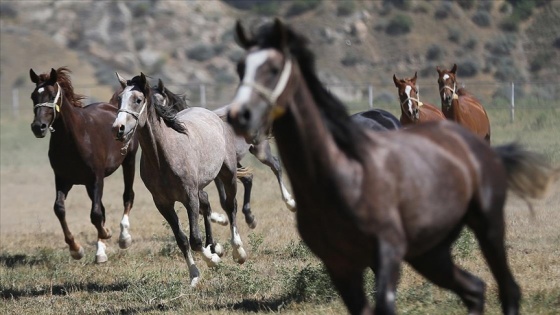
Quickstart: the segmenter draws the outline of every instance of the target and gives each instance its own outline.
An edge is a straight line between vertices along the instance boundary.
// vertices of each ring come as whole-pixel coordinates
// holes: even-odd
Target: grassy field
[[[77,262],[70,257],[58,222],[52,210],[54,199],[54,180],[47,156],[48,139],[36,139],[28,128],[31,120],[13,119],[5,115],[1,118],[0,275],[0,314],[241,314],[254,312],[292,314],[341,314],[346,310],[318,261],[299,240],[293,215],[284,206],[273,174],[250,157],[245,160],[255,171],[252,209],[259,222],[255,230],[248,230],[241,217],[238,223],[249,258],[241,267],[232,261],[229,243],[229,228],[214,226],[215,235],[226,250],[220,266],[210,269],[197,254],[195,259],[202,274],[198,288],[190,289],[188,270],[169,228],[155,208],[150,195],[138,176],[135,184],[136,198],[130,221],[133,246],[125,251],[119,249],[116,236],[109,241],[109,261],[101,266],[94,263],[96,231],[89,221],[90,202],[83,186],[74,187],[67,200],[67,219],[71,230],[87,251],[85,258]],[[535,202],[535,216],[531,215],[525,203],[511,197],[507,206],[507,246],[512,269],[523,291],[522,311],[526,314],[557,314],[560,306],[560,184],[556,183],[548,199]],[[490,110],[494,145],[516,140],[545,155],[556,165],[560,165],[560,106],[555,110],[518,109],[515,123],[509,123],[509,113],[503,109]],[[399,314],[465,314],[466,310],[457,297],[432,285],[404,265],[397,298]],[[487,314],[499,314],[500,310],[495,283],[471,233],[466,230],[456,244],[454,254],[459,264],[484,279],[487,284]],[[106,181],[103,201],[107,210],[107,225],[116,233],[122,213],[122,174],[118,171]],[[220,211],[214,187],[208,190],[215,211]],[[367,272],[367,287],[371,297],[373,293],[373,275]],[[187,220],[184,207],[176,206],[185,227]]]

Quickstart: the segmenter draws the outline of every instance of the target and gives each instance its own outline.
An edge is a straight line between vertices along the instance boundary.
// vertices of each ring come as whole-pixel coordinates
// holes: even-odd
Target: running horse
[[[385,131],[398,129],[402,128],[402,124],[394,115],[387,111],[382,109],[372,109],[360,112],[351,115],[350,118],[352,121],[361,126],[375,131]]]
[[[440,93],[442,111],[446,118],[457,122],[481,137],[490,143],[491,131],[489,119],[486,111],[478,99],[477,99],[465,89],[457,87],[457,66],[455,63],[451,70],[436,68],[439,76],[438,82]]]
[[[130,79],[126,80],[116,73],[123,91],[118,96],[119,106],[118,114],[112,125],[113,133],[117,140],[124,141],[133,134],[137,134],[142,151],[140,165],[140,175],[145,185],[150,192],[158,210],[170,225],[176,240],[177,244],[188,264],[191,286],[195,286],[199,280],[199,273],[190,250],[201,251],[202,257],[209,266],[213,266],[220,262],[218,245],[212,240],[211,225],[207,223],[211,212],[207,194],[203,189],[213,181],[216,185],[222,206],[227,214],[230,224],[232,252],[234,260],[242,265],[247,257],[236,224],[237,203],[236,199],[237,185],[236,178],[237,164],[235,148],[233,140],[235,136],[232,129],[214,113],[201,107],[188,108],[177,113],[172,106],[164,106],[158,102],[143,73]],[[189,220],[190,234],[189,241],[181,229],[179,220],[174,208],[176,200],[185,206]],[[199,210],[203,213],[206,232],[206,246],[203,247],[198,226]]]
[[[322,261],[350,314],[373,314],[364,291],[363,272],[370,267],[375,273],[375,314],[394,314],[397,285],[402,261],[407,262],[430,281],[459,295],[471,314],[483,314],[485,286],[482,280],[457,266],[452,259],[451,246],[465,225],[473,230],[498,285],[500,301],[505,314],[518,314],[520,292],[508,265],[504,243],[504,205],[508,188],[524,198],[540,197],[559,174],[538,155],[514,144],[492,148],[484,141],[460,125],[446,120],[421,124],[390,132],[372,132],[351,122],[344,105],[323,86],[316,73],[313,52],[306,46],[307,40],[277,19],[259,28],[257,33],[249,37],[238,21],[236,28],[236,41],[248,52],[238,65],[244,75],[230,106],[228,119],[238,134],[250,137],[271,127],[297,202],[297,227],[303,240]]]
[[[124,212],[120,225],[119,247],[124,249],[130,247],[132,239],[129,230],[129,216],[134,200],[133,184],[135,173],[135,158],[139,143],[135,137],[130,138],[125,145],[113,140],[110,126],[116,117],[117,107],[107,103],[95,103],[84,106],[82,101],[84,97],[75,93],[69,76],[71,72],[68,68],[62,67],[56,70],[51,68],[50,74],[46,73],[38,75],[30,68],[30,80],[37,85],[31,95],[34,106],[34,119],[30,126],[36,138],[42,138],[46,136],[47,131],[51,131],[48,155],[55,177],[56,198],[54,205],[54,211],[61,224],[66,242],[74,259],[81,259],[84,255],[84,249],[75,239],[66,222],[65,200],[71,188],[75,185],[85,185],[89,197],[92,201],[90,218],[98,233],[96,263],[107,262],[106,245],[103,241],[111,238],[111,232],[105,227],[106,215],[102,197],[105,177],[111,175],[121,164],[124,177],[124,192],[123,196]]]
[[[395,86],[397,89],[400,102],[401,113],[400,122],[405,126],[431,121],[445,120],[446,118],[441,111],[435,106],[429,103],[421,102],[419,96],[419,91],[416,84],[417,78],[417,74],[416,71],[414,77],[410,78],[398,79],[394,73],[393,78]]]

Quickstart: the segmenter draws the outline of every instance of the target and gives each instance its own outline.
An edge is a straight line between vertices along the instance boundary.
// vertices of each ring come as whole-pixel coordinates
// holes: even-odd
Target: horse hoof
[[[219,264],[221,260],[219,256],[216,254],[211,252],[211,245],[207,245],[209,246],[202,248],[202,253],[203,259],[206,263],[208,267],[215,267]]]
[[[191,278],[190,286],[193,288],[197,288],[196,287],[198,284],[200,279],[197,275],[197,277]]]
[[[233,260],[239,264],[243,264],[246,260],[247,256],[245,250],[241,247],[238,248],[233,250]]]
[[[119,239],[119,247],[122,249],[128,249],[131,245],[132,243],[132,239],[130,235],[129,236],[122,238]]]
[[[220,257],[222,257],[224,253],[223,247],[218,243],[217,242],[214,246],[214,250],[215,254],[216,254]]]
[[[104,263],[108,261],[108,258],[106,254],[98,254],[97,253],[95,262],[99,264]]]
[[[101,237],[98,238],[101,239],[110,239],[112,237],[112,233],[110,229],[109,228],[105,228],[105,235]]]
[[[193,263],[193,265],[189,267],[190,279],[191,279],[190,284],[190,285],[192,288],[196,287],[200,279],[200,273],[197,267]]]
[[[250,223],[247,222],[249,228],[251,229],[255,229],[255,228],[257,225],[257,223],[255,219],[252,219],[254,220]]]
[[[296,212],[297,208],[296,209],[296,204],[294,199],[291,199],[287,201],[286,204],[288,208],[291,212]]]
[[[78,260],[82,259],[84,256],[84,251],[83,247],[80,246],[78,251],[76,251],[70,250],[71,256],[73,259]]]

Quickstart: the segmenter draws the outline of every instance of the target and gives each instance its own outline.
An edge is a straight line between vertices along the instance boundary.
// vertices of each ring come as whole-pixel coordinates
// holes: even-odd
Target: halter
[[[243,82],[240,84],[254,88],[259,95],[263,98],[272,106],[272,110],[270,114],[271,118],[275,119],[281,116],[285,111],[285,109],[280,107],[276,106],[276,102],[278,98],[283,92],[286,87],[291,73],[292,67],[292,63],[291,59],[288,59],[285,64],[277,84],[273,91],[272,90],[258,83],[254,82]]]
[[[56,118],[56,113],[61,111],[60,110],[60,106],[62,106],[57,104],[59,97],[62,105],[62,97],[60,85],[57,81],[56,84],[58,88],[57,93],[53,101],[54,102],[47,102],[41,103],[34,105],[34,109],[41,107],[45,107],[52,108],[53,110],[53,117],[49,125],[49,129],[51,133],[56,131],[55,130],[52,126]]]
[[[410,100],[418,102],[417,103],[419,108],[420,107],[424,105],[420,100],[419,102],[419,93],[417,92],[418,97],[416,98],[411,97],[407,97],[404,101],[401,102],[401,107],[407,102]]]
[[[446,89],[447,89],[451,90],[453,94],[452,97],[454,99],[458,99],[458,95],[456,93],[456,82],[454,82],[453,89],[452,89],[446,85],[445,85],[440,89],[440,93],[442,92]]]
[[[139,112],[135,112],[127,109],[119,108],[117,112],[117,116],[119,112],[123,112],[128,114],[135,118],[135,125],[133,129],[128,133],[124,137],[128,139],[125,144],[121,150],[121,155],[126,155],[127,150],[130,143],[132,139],[132,137],[137,128],[139,121],[139,117],[143,112],[145,109],[147,104],[147,100],[146,99],[144,103],[142,106],[140,111]]]

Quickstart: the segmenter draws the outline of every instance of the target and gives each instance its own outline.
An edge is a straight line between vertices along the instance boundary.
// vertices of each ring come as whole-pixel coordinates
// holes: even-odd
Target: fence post
[[[511,100],[510,113],[511,123],[513,123],[515,118],[515,101],[514,94],[515,96],[514,90],[515,92],[514,83],[515,82],[511,82]]]
[[[373,109],[373,86],[370,84],[368,87],[368,96],[369,108],[372,109]]]
[[[201,107],[205,108],[207,107],[206,100],[206,89],[204,84],[200,84],[199,88],[200,94],[200,99]]]
[[[19,89],[17,88],[13,88],[12,91],[12,106],[13,116],[17,118],[18,116],[19,118]]]

